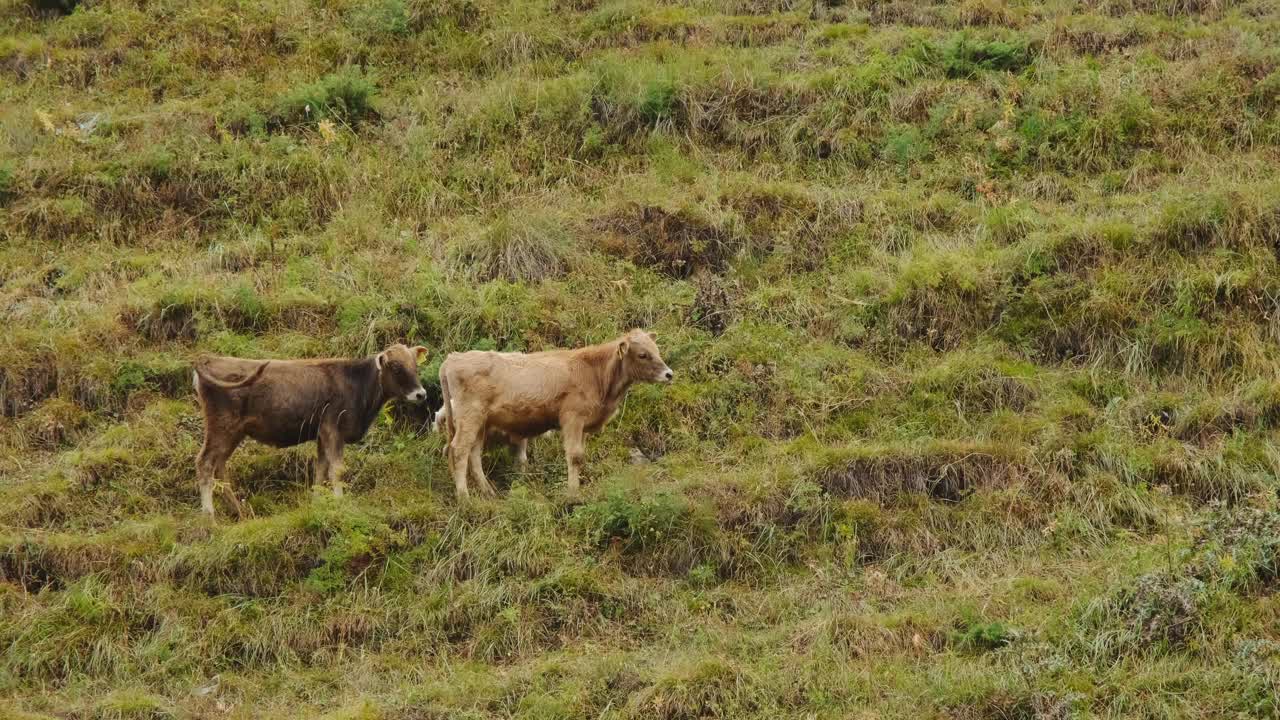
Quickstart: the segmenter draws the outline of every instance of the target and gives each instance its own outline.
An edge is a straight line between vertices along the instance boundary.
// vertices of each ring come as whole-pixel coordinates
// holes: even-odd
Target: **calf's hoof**
[[[225,486],[221,489],[221,493],[224,498],[232,507],[239,519],[251,518],[255,516],[252,508],[246,501],[242,501],[229,486]]]
[[[554,511],[558,517],[567,517],[572,515],[576,509],[586,504],[580,496],[565,496]]]

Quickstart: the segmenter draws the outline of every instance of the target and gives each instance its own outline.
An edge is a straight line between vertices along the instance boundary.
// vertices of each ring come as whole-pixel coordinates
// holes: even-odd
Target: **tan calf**
[[[457,496],[468,496],[468,470],[482,493],[495,492],[482,471],[481,458],[486,432],[497,429],[519,438],[533,437],[553,429],[561,430],[566,455],[568,493],[576,496],[580,487],[580,474],[585,455],[584,434],[597,432],[607,423],[634,382],[669,382],[674,374],[661,357],[653,335],[637,329],[613,341],[574,350],[559,350],[528,354],[475,351],[450,354],[441,367],[440,376],[447,422],[452,431],[448,452]]]

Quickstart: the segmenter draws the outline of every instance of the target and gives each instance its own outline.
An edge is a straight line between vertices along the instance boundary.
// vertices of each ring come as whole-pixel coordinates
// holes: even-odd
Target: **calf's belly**
[[[490,429],[502,430],[516,437],[529,438],[538,436],[548,431],[560,428],[558,418],[545,412],[531,413],[523,413],[506,411],[493,413],[487,418]]]
[[[293,422],[268,425],[256,423],[246,428],[248,436],[261,443],[279,448],[289,447],[316,440],[317,434],[317,424],[310,421],[295,421]]]

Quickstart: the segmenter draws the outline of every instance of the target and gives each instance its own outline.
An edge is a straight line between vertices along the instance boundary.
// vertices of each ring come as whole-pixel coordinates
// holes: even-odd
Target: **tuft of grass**
[[[930,54],[934,56],[948,78],[970,78],[983,71],[1019,72],[1032,63],[1033,55],[1028,43],[1020,38],[983,40],[975,38],[966,33],[962,32],[952,35],[945,43],[929,47]]]
[[[1009,449],[1001,446],[978,447],[943,443],[933,447],[915,448],[899,448],[855,447],[833,452],[818,471],[819,483],[831,492],[848,497],[868,497],[877,499],[902,493],[921,493],[943,500],[956,501],[978,488],[998,487],[1040,471],[1023,465]]]
[[[380,1],[359,6],[350,11],[348,15],[348,22],[354,33],[368,40],[380,38],[384,36],[404,36],[411,32],[411,22],[410,11],[404,0],[378,0]]]
[[[0,164],[0,205],[7,203],[16,197],[17,193],[17,184],[16,171],[11,165],[5,164]]]
[[[750,697],[751,678],[745,676],[740,669],[730,662],[715,657],[691,658],[670,668],[665,674],[650,686],[632,696],[627,707],[629,714],[669,719],[733,714],[751,706]]]
[[[673,277],[684,278],[701,271],[722,272],[739,252],[747,248],[747,244],[737,232],[735,217],[720,210],[684,204],[673,207],[629,202],[610,216],[600,221],[599,225],[607,234],[603,244],[606,251],[626,258],[639,265],[646,266]]]
[[[377,117],[374,102],[376,87],[366,76],[352,69],[324,76],[313,83],[301,85],[280,96],[274,103],[270,111],[270,123],[280,127],[313,126],[326,120],[353,127]]]
[[[949,643],[964,651],[979,654],[993,651],[1010,646],[1017,638],[1019,633],[998,621],[988,621],[976,616],[967,615],[962,617],[949,638]]]
[[[571,266],[568,232],[557,219],[549,216],[518,216],[506,213],[480,229],[467,234],[455,241],[448,249],[448,261],[455,271],[480,281],[504,280],[510,282],[538,282],[563,275]]]
[[[103,720],[166,720],[175,716],[172,707],[162,698],[142,690],[116,690],[105,697],[95,705],[93,717]]]

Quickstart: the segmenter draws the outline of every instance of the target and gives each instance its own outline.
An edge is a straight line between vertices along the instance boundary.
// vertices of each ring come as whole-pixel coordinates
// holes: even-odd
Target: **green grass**
[[[1269,0],[1144,0],[915,2],[348,0],[324,3],[0,1],[0,715],[24,718],[696,718],[700,717],[1159,718],[1277,717],[1280,422],[1280,10]],[[394,403],[346,458],[349,491],[341,502],[309,487],[313,449],[240,448],[229,471],[255,515],[209,523],[199,515],[194,464],[202,423],[190,386],[190,361],[203,352],[282,358],[370,354],[398,340],[431,348],[422,381],[438,404],[437,367],[449,350],[533,350],[599,342],[636,325],[654,330],[677,381],[635,388],[611,425],[590,441],[583,502],[566,503],[558,437],[533,440],[527,475],[500,449],[485,458],[503,497],[457,505],[428,411]]]

